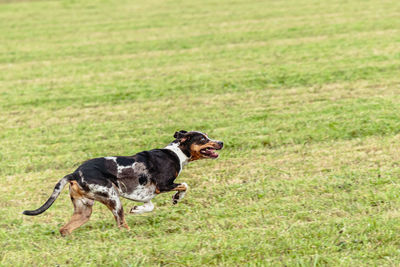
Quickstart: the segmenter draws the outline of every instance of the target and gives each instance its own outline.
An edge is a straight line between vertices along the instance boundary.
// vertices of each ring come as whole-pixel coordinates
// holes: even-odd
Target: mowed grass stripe
[[[279,39],[267,41],[252,41],[233,44],[213,45],[207,47],[207,54],[204,53],[206,49],[199,47],[190,49],[149,51],[114,55],[98,55],[90,57],[70,57],[52,58],[51,60],[11,63],[0,65],[0,69],[10,70],[11,73],[2,72],[3,77],[10,77],[5,80],[12,82],[20,82],[14,75],[20,74],[26,68],[39,65],[43,68],[50,65],[54,68],[61,66],[67,67],[71,64],[76,65],[92,63],[103,63],[98,67],[103,67],[112,65],[114,69],[120,66],[115,63],[121,62],[122,66],[126,68],[126,63],[135,64],[135,60],[143,60],[139,66],[157,66],[161,63],[175,64],[178,57],[180,63],[195,60],[202,55],[204,61],[206,56],[213,59],[220,55],[230,55],[232,50],[236,54],[241,52],[244,53],[244,49],[252,51],[262,51],[270,53],[260,53],[260,56],[267,57],[262,59],[272,62],[277,59],[270,54],[278,49],[280,58],[284,57],[291,58],[294,56],[300,56],[298,52],[302,51],[307,54],[301,54],[301,56],[306,58],[315,53],[321,53],[319,60],[326,60],[323,55],[329,55],[335,57],[359,56],[361,52],[377,55],[384,54],[391,52],[396,55],[396,48],[398,47],[395,42],[398,30],[384,30],[351,34],[347,34],[323,35],[315,37],[292,38],[286,39]],[[354,46],[353,50],[349,51],[338,45],[343,43],[345,41],[347,46]],[[341,51],[330,51],[334,48]],[[29,80],[30,83],[36,80]],[[318,50],[312,49],[318,47]],[[379,44],[380,49],[377,49]],[[350,35],[352,39],[349,40]]]
[[[197,94],[214,92],[219,94],[225,91],[236,92],[243,92],[248,89],[253,90],[263,90],[268,84],[270,88],[306,85],[310,86],[339,81],[355,81],[359,80],[370,79],[375,82],[383,80],[393,76],[398,72],[399,65],[397,62],[392,64],[384,62],[379,66],[366,66],[357,68],[349,67],[337,70],[330,70],[328,69],[323,72],[316,72],[294,73],[290,70],[297,68],[294,66],[279,69],[269,74],[262,74],[244,73],[242,77],[234,73],[229,75],[214,75],[210,74],[197,77],[186,76],[180,80],[174,77],[172,81],[166,81],[158,83],[153,83],[151,79],[143,80],[132,85],[130,81],[122,81],[111,84],[111,82],[97,84],[94,88],[88,83],[83,86],[79,84],[75,86],[71,85],[76,89],[68,93],[53,91],[52,88],[36,88],[34,96],[23,93],[19,93],[16,99],[15,94],[6,92],[2,93],[2,98],[5,103],[1,107],[5,109],[15,108],[19,105],[30,107],[41,105],[45,105],[49,108],[55,109],[68,106],[81,106],[87,104],[97,104],[105,102],[110,102],[117,103],[123,100],[139,100],[167,96],[171,94],[191,94],[191,90],[195,90]],[[90,89],[95,89],[106,93],[92,93]],[[220,79],[214,80],[210,80],[217,77]],[[87,92],[79,94],[82,90]],[[43,92],[42,96],[39,92]]]
[[[200,34],[192,36],[176,37],[174,38],[169,35],[164,39],[159,38],[155,40],[145,41],[134,39],[130,40],[125,38],[125,34],[119,35],[122,37],[117,43],[87,44],[80,45],[74,44],[63,47],[59,47],[50,45],[45,48],[33,50],[31,48],[26,51],[23,48],[12,53],[3,53],[0,56],[0,63],[13,62],[42,59],[48,60],[52,58],[74,56],[93,56],[99,54],[119,54],[125,51],[154,51],[170,49],[186,49],[196,47],[205,47],[215,44],[221,45],[227,43],[239,43],[244,40],[261,41],[265,41],[278,38],[297,38],[307,36],[318,36],[331,33],[355,33],[365,31],[398,29],[398,21],[395,15],[389,23],[386,19],[381,21],[362,22],[358,21],[353,24],[349,24],[346,22],[339,24],[327,24],[325,29],[320,25],[295,25],[291,28],[287,26],[270,33],[269,25],[264,25],[259,29],[246,29],[239,32],[234,26],[231,32],[224,29],[220,32],[212,33],[208,30],[206,34]],[[43,47],[42,41],[38,43],[39,47]],[[137,36],[128,34],[126,36]],[[58,43],[62,43],[61,39]]]
[[[248,67],[261,67],[257,64],[273,65],[279,62],[284,63],[298,63],[299,59],[306,63],[314,65],[331,62],[340,62],[351,57],[354,66],[358,63],[355,59],[366,61],[377,60],[386,60],[399,57],[399,50],[395,43],[397,31],[389,30],[351,35],[352,41],[347,40],[351,36],[340,34],[331,37],[323,36],[319,38],[280,39],[267,42],[248,42],[237,44],[227,44],[208,47],[205,55],[205,49],[198,48],[192,49],[157,51],[159,52],[127,54],[117,56],[71,57],[56,58],[50,61],[34,62],[42,67],[38,69],[32,69],[33,63],[17,63],[2,66],[4,70],[10,70],[10,72],[3,72],[3,79],[8,80],[13,83],[24,81],[35,84],[36,80],[45,81],[50,74],[52,81],[62,77],[64,81],[73,76],[73,73],[79,73],[82,78],[93,72],[94,65],[98,74],[110,76],[114,73],[134,75],[142,75],[147,72],[152,71],[157,73],[164,69],[163,75],[169,74],[170,69],[178,68],[181,72],[184,67],[191,71],[200,71],[192,68],[200,63],[208,65],[210,71],[226,66],[227,58],[239,60],[236,64],[243,67],[243,61],[254,64]],[[34,76],[35,80],[26,80],[28,74],[23,70],[29,70],[29,74]],[[234,65],[229,68],[230,72],[238,67]],[[211,59],[214,64],[209,64]]]
[[[308,104],[315,105],[318,101],[322,106],[332,101],[339,101],[355,99],[359,98],[368,99],[380,98],[391,99],[397,95],[399,91],[399,81],[393,80],[385,85],[382,81],[378,84],[372,84],[368,82],[349,82],[320,86],[288,88],[284,90],[279,90],[247,91],[245,103],[241,98],[243,92],[228,92],[219,94],[211,93],[202,93],[200,98],[197,92],[187,96],[185,100],[185,108],[192,106],[198,103],[204,106],[211,105],[214,109],[224,106],[239,105],[253,107],[247,111],[247,115],[252,114],[251,110],[266,110],[273,113],[282,113],[309,110]],[[167,114],[175,112],[183,108],[173,104],[180,102],[181,96],[166,96],[155,99],[144,101],[125,101],[121,100],[118,104],[112,103],[105,103],[100,106],[92,104],[86,104],[78,109],[72,107],[56,108],[57,112],[57,116],[48,112],[48,108],[40,106],[33,108],[30,113],[27,113],[21,118],[22,111],[9,110],[0,114],[1,121],[4,126],[4,130],[12,128],[31,128],[50,127],[53,125],[66,125],[82,121],[89,122],[95,121],[98,116],[102,117],[107,121],[123,120],[125,116],[135,117],[141,115],[143,111],[152,116],[156,115],[160,109]]]
[[[358,12],[344,16],[338,13],[334,14],[317,15],[313,14],[306,16],[287,16],[273,17],[266,15],[258,19],[254,19],[254,14],[250,13],[252,19],[237,17],[233,19],[230,17],[218,22],[211,21],[207,19],[205,23],[199,24],[200,21],[193,20],[182,22],[182,25],[177,25],[166,27],[138,28],[134,21],[124,19],[122,24],[114,19],[105,23],[103,19],[96,24],[91,24],[87,21],[80,21],[75,25],[71,25],[71,21],[68,22],[71,29],[65,29],[65,25],[61,24],[56,28],[59,32],[50,30],[56,25],[53,20],[49,25],[43,25],[43,28],[37,25],[32,25],[32,28],[24,29],[17,23],[12,27],[17,27],[21,30],[29,30],[29,35],[21,31],[13,31],[6,34],[10,43],[15,42],[18,48],[23,48],[32,50],[36,47],[40,47],[41,42],[45,41],[46,43],[60,48],[64,47],[95,44],[116,44],[117,40],[134,41],[145,41],[173,39],[187,37],[205,36],[211,33],[215,34],[253,31],[265,30],[265,34],[276,35],[280,31],[280,37],[290,34],[300,29],[294,27],[299,27],[309,26],[308,33],[314,33],[317,26],[313,24],[316,19],[320,20],[320,24],[327,28],[330,27],[337,27],[346,23],[343,30],[349,30],[349,26],[356,25],[364,18],[372,18],[377,22],[382,19],[383,14],[376,11],[358,11]],[[385,13],[385,19],[389,18],[393,19],[397,16],[397,12]],[[26,43],[20,42],[28,37],[32,43],[29,47]],[[210,16],[214,16],[220,18],[217,13],[209,12]],[[73,31],[74,27],[79,27],[79,32]],[[82,34],[85,34],[84,38],[75,38]],[[6,27],[10,27],[10,25],[2,24]],[[15,36],[16,32],[22,36]],[[44,27],[46,31],[44,35],[43,31]],[[328,31],[327,34],[335,34]],[[289,31],[283,31],[281,30],[289,29]],[[193,27],[197,27],[194,32]],[[267,26],[274,26],[273,28]]]

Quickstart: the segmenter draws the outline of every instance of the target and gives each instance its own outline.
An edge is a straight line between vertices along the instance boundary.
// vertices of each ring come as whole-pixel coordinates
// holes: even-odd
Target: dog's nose
[[[220,149],[222,149],[223,146],[223,142],[221,141],[216,142],[220,145]]]

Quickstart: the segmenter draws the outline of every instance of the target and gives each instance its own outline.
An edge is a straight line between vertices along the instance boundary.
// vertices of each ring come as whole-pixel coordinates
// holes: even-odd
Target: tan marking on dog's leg
[[[188,187],[186,183],[183,183],[173,189],[171,190],[174,191],[185,191],[189,188]]]
[[[74,207],[74,212],[72,216],[70,221],[60,229],[61,236],[65,236],[71,234],[73,230],[74,230],[86,223],[89,220],[92,213],[92,208],[94,201],[90,199],[83,196],[82,192],[74,180],[70,186],[70,194]]]

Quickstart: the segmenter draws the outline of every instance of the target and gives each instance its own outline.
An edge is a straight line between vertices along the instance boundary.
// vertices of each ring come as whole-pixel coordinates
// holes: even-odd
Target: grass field
[[[262,1],[234,0],[170,1],[166,0],[110,1],[0,1],[0,266],[159,266],[241,266],[398,266],[400,262],[400,74],[400,1],[384,0],[320,1],[314,0]],[[22,216],[21,211],[39,207],[50,195],[56,182],[87,159],[99,156],[130,155],[143,150],[163,147],[171,141],[174,131],[182,129],[203,131],[227,144],[219,159],[195,162],[187,166],[177,181],[189,183],[190,190],[183,201],[175,206],[171,205],[171,194],[160,195],[154,201],[156,208],[152,213],[126,216],[130,231],[116,229],[112,214],[103,205],[96,203],[91,221],[68,237],[62,238],[57,231],[70,217],[73,208],[66,188],[48,212],[36,217]],[[123,199],[125,211],[136,203]]]

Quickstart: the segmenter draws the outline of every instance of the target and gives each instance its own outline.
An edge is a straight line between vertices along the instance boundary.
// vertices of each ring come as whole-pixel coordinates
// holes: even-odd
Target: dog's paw
[[[71,234],[68,229],[63,228],[62,227],[59,231],[62,237],[65,237]]]
[[[141,213],[141,209],[139,207],[141,206],[135,206],[131,208],[130,213],[136,214],[140,214]]]
[[[131,208],[130,213],[137,214],[141,214],[146,212],[150,212],[154,209],[154,205],[150,202],[146,202],[148,203],[144,203],[144,205],[138,206],[133,206],[135,207]]]
[[[172,196],[172,204],[175,205],[182,199],[183,199],[184,196],[186,192],[185,191],[181,191],[176,193]]]
[[[177,193],[173,195],[172,200],[172,204],[175,205],[178,203],[179,199],[179,192],[177,192]]]

